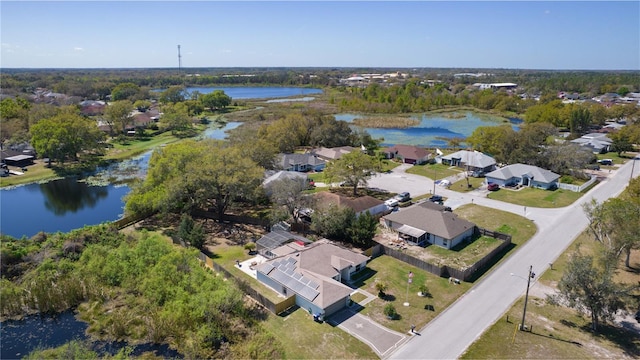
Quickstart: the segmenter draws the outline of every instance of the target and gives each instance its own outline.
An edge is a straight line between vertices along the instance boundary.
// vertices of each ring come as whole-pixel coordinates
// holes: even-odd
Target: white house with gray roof
[[[329,316],[347,306],[354,290],[342,283],[351,280],[352,276],[366,267],[369,257],[362,255],[326,242],[317,242],[312,244],[308,244],[298,251],[282,256],[261,264],[256,268],[257,279],[283,296],[295,296],[297,305],[313,314],[323,317]]]
[[[507,186],[514,186],[519,185],[544,189],[552,189],[558,187],[560,175],[545,169],[530,165],[522,164],[512,164],[491,172],[485,175],[487,183],[495,183],[502,187]]]
[[[326,161],[313,154],[309,153],[284,153],[279,155],[279,165],[282,170],[291,171],[305,172],[310,171],[322,171],[326,165]]]
[[[471,238],[474,234],[476,225],[464,219],[460,218],[455,214],[450,211],[446,211],[444,206],[428,201],[411,206],[392,213],[383,217],[385,226],[398,232],[398,237],[403,240],[413,245],[423,246],[429,243],[449,249],[453,248],[466,239]]]
[[[463,168],[467,171],[475,172],[479,172],[483,174],[494,170],[496,166],[496,162],[494,158],[478,151],[466,150],[462,150],[451,154],[438,157],[436,161],[446,165],[455,166]]]
[[[590,149],[594,153],[598,154],[602,153],[606,153],[610,151],[612,143],[613,143],[611,139],[607,137],[607,133],[589,133],[571,141],[571,142]]]

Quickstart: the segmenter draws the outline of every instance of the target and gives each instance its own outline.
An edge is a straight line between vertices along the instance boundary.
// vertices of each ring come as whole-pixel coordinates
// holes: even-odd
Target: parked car
[[[477,178],[484,177],[484,172],[480,170],[477,170],[472,172],[471,176]]]
[[[394,197],[394,199],[398,200],[398,202],[405,202],[410,200],[411,199],[410,194],[409,192],[402,192]]]
[[[591,170],[600,170],[600,166],[597,164],[590,164],[586,166],[586,169]]]
[[[440,203],[444,200],[443,199],[441,195],[432,195],[428,200],[432,202],[439,203]]]
[[[496,191],[500,189],[498,188],[500,188],[498,184],[494,183],[489,183],[487,187],[488,190],[491,191]]]
[[[613,165],[613,160],[611,159],[602,159],[598,161],[601,165]]]
[[[397,207],[399,204],[398,200],[394,198],[390,199],[385,201],[385,205],[391,208]]]

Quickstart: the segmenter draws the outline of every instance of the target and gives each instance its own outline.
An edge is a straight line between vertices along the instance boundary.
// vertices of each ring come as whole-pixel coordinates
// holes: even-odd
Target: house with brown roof
[[[315,203],[321,206],[328,206],[331,204],[338,206],[352,208],[357,216],[367,211],[374,216],[380,215],[388,211],[388,208],[383,201],[367,195],[355,198],[352,198],[327,191],[317,192],[314,196]]]
[[[475,232],[476,225],[464,219],[460,218],[451,211],[446,211],[444,206],[428,201],[399,210],[383,217],[385,226],[396,231],[399,238],[413,245],[425,246],[427,243],[437,245],[450,250],[466,239],[471,238]]]
[[[338,311],[348,305],[353,289],[342,283],[350,281],[353,275],[366,267],[368,257],[337,246],[329,243],[321,241],[304,246],[298,251],[264,262],[256,267],[256,275],[258,280],[284,296],[295,296],[296,303],[299,307],[308,311],[321,319]]]
[[[431,159],[432,155],[427,149],[411,145],[406,145],[398,144],[391,147],[386,148],[382,150],[385,155],[386,159],[392,159],[396,158],[402,160],[403,163],[414,164],[422,164],[426,163]]]

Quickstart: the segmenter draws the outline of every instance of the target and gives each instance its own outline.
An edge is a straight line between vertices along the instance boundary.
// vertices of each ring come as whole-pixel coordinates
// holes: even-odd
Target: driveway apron
[[[337,326],[351,335],[368,345],[382,358],[386,356],[394,350],[407,339],[407,336],[384,327],[365,316],[355,312],[348,308],[346,308],[331,316],[327,321],[332,325]]]

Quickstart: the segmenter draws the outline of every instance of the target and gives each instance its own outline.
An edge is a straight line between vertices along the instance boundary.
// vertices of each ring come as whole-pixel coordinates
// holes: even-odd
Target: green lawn
[[[466,359],[606,359],[640,358],[640,338],[634,333],[617,327],[602,325],[598,333],[593,333],[590,329],[590,316],[581,315],[569,308],[548,305],[545,300],[529,295],[525,324],[531,326],[531,332],[516,331],[516,327],[521,321],[524,304],[524,297],[520,298],[509,310],[475,342],[461,358]],[[540,276],[538,282],[554,288],[562,276],[568,260],[573,252],[579,247],[582,254],[592,254],[601,252],[601,245],[584,231],[563,254],[552,264],[552,268]],[[640,269],[640,250],[633,250],[630,264],[635,268],[627,270],[622,261],[614,278],[616,281],[637,285],[638,277],[636,269]]]
[[[474,178],[476,177],[468,177],[468,181],[471,186],[470,188],[467,183],[467,179],[462,179],[452,184],[449,188],[449,190],[465,193],[463,192],[469,192],[477,189],[481,187],[485,182],[485,178]]]
[[[512,236],[512,243],[515,245],[522,245],[536,233],[537,228],[534,222],[524,217],[512,213],[499,210],[471,204],[467,204],[456,209],[455,213],[461,217],[474,223],[478,226],[489,230],[496,231],[508,234]]]
[[[568,206],[580,198],[584,194],[563,189],[547,190],[526,187],[516,191],[509,190],[502,188],[500,190],[491,192],[487,195],[489,198],[514,204],[533,207],[548,208],[552,208]]]
[[[461,173],[463,171],[459,168],[451,167],[447,165],[437,164],[426,164],[422,165],[415,165],[405,171],[408,173],[420,175],[435,180],[443,179],[444,178]]]
[[[368,263],[362,278],[358,282],[359,287],[373,294],[377,294],[376,282],[381,282],[387,285],[386,298],[382,299],[378,297],[373,301],[367,304],[361,313],[384,326],[403,333],[409,330],[412,324],[419,328],[425,325],[440,313],[471,287],[471,283],[451,284],[448,280],[419,269],[391,257],[383,255],[372,260]],[[389,320],[383,313],[383,309],[389,303],[393,304],[400,316],[395,320]],[[421,284],[426,284],[431,297],[419,297],[418,292]],[[414,275],[412,283],[408,285],[408,274],[411,270]],[[409,301],[409,306],[403,306],[404,301]]]
[[[369,346],[337,327],[332,326],[326,322],[322,323],[315,322],[310,314],[302,309],[298,308],[289,314],[285,313],[281,316],[269,314],[268,319],[260,324],[283,343],[286,359],[374,359],[379,358]]]

